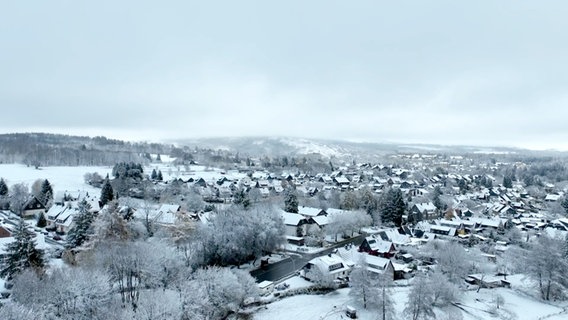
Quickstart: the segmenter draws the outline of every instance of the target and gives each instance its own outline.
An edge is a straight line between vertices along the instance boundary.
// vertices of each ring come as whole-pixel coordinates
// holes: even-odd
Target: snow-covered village
[[[419,319],[565,319],[568,311],[567,245],[568,241],[567,197],[568,179],[564,158],[535,157],[503,153],[455,154],[431,150],[420,153],[395,152],[381,155],[378,162],[345,161],[330,155],[303,157],[250,157],[237,153],[185,147],[173,149],[171,154],[146,152],[130,155],[132,162],[119,161],[114,166],[49,166],[59,156],[38,157],[32,153],[17,163],[0,163],[0,257],[0,314],[2,319]],[[98,149],[97,142],[81,149]]]
[[[568,80],[567,1],[457,0],[353,1],[315,0],[265,1],[128,0],[112,1],[29,0],[0,2],[0,320],[553,320],[568,319]]]

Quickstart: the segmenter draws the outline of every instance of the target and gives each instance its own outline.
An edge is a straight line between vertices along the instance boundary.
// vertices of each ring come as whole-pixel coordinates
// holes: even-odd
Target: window
[[[343,267],[343,264],[341,263],[337,263],[329,266],[329,271],[333,271],[339,269]]]

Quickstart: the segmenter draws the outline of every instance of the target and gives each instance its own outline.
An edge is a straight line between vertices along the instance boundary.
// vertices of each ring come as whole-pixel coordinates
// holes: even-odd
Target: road
[[[276,263],[268,265],[264,268],[257,269],[250,272],[252,276],[256,278],[257,282],[261,282],[266,280],[271,281],[277,281],[300,270],[304,266],[313,258],[331,253],[336,249],[351,243],[355,245],[360,245],[365,237],[361,235],[337,243],[330,247],[320,252],[311,254],[307,253],[299,256],[291,256]]]

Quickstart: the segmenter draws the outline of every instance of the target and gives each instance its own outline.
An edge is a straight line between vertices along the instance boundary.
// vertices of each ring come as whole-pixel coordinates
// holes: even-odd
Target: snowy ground
[[[112,167],[92,167],[88,166],[68,167],[42,167],[38,169],[19,164],[0,164],[0,178],[3,178],[9,186],[19,183],[24,183],[31,187],[34,182],[39,179],[48,179],[55,193],[59,192],[84,190],[90,193],[99,194],[101,190],[88,185],[84,182],[84,174],[89,173],[97,172],[103,177],[112,172]]]
[[[549,304],[538,299],[538,297],[532,296],[533,292],[528,283],[520,276],[507,277],[512,283],[512,289],[501,288],[495,289],[481,289],[478,294],[475,289],[462,293],[459,305],[461,309],[451,306],[446,309],[435,309],[437,319],[451,319],[447,311],[460,311],[464,320],[493,319],[511,319],[526,320],[549,319],[555,320],[568,319],[568,304]],[[344,313],[346,306],[350,305],[356,308],[359,314],[359,319],[376,319],[376,313],[361,308],[349,295],[349,287],[324,295],[301,295],[285,298],[259,308],[255,313],[253,319],[259,320],[268,319],[272,320],[289,319],[299,320],[308,319],[347,319]],[[402,313],[406,304],[409,287],[404,286],[392,288],[393,298],[396,303],[397,319],[403,319]],[[294,277],[285,281],[290,285],[290,289],[309,286],[310,283],[298,277]],[[500,309],[496,311],[495,296],[502,295],[504,302]]]

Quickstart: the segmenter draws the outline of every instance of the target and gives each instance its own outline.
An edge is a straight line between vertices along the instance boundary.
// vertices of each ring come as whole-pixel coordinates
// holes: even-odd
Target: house
[[[73,208],[69,206],[67,206],[65,210],[57,216],[57,217],[55,221],[56,232],[64,234],[68,232],[74,225],[74,217],[78,212],[77,208]]]
[[[170,226],[174,225],[177,219],[181,209],[180,205],[166,204],[162,204],[157,210],[150,213],[149,218],[154,224],[165,226]]]
[[[333,280],[340,280],[345,278],[349,275],[351,268],[345,260],[339,255],[330,253],[328,255],[317,257],[309,261],[303,268],[300,273],[305,278],[311,281],[315,281],[319,280],[319,277],[326,277]]]
[[[302,237],[305,233],[306,229],[305,225],[309,224],[309,221],[303,216],[299,214],[286,212],[282,210],[281,215],[284,221],[285,227],[285,234],[288,236],[298,237]]]
[[[499,276],[488,275],[478,274],[469,274],[465,280],[468,283],[478,285],[484,288],[492,288],[503,287],[510,288],[511,285],[510,282]]]
[[[396,249],[393,243],[389,241],[382,240],[373,236],[370,236],[365,238],[359,248],[359,251],[368,253],[368,254],[385,258],[389,258],[393,257],[396,253]]]
[[[45,209],[46,211],[45,205],[40,202],[35,196],[33,196],[24,204],[22,212],[22,216],[25,218],[31,217],[35,217],[42,213],[46,214],[45,213]]]
[[[325,227],[331,223],[331,219],[327,216],[314,216],[316,217],[312,217],[308,220],[310,224],[314,224],[318,226],[321,229],[325,228]]]
[[[68,207],[62,204],[55,204],[47,211],[46,216],[47,226],[50,227],[55,227],[55,222],[60,214],[65,211]]]
[[[395,271],[393,263],[389,259],[381,257],[375,256],[366,256],[365,259],[367,266],[367,270],[378,275],[388,275],[389,279],[394,279]]]
[[[271,294],[274,290],[274,283],[271,281],[266,280],[261,282],[258,285],[261,295],[265,295],[264,296]]]
[[[9,230],[2,226],[0,226],[0,238],[4,238],[11,237],[11,232]]]
[[[426,202],[428,203],[423,203],[415,204],[411,209],[411,214],[417,217],[421,216],[422,220],[426,220],[434,218],[437,209],[435,205],[431,202]]]
[[[335,177],[334,179],[334,183],[335,181],[336,185],[342,188],[347,188],[351,182],[345,177],[339,176],[341,177]]]
[[[430,228],[430,232],[436,235],[450,236],[451,237],[456,236],[457,232],[457,230],[455,228],[438,225],[431,225]]]
[[[364,261],[368,271],[369,271],[377,275],[387,274],[389,278],[394,279],[394,265],[389,259],[381,257],[368,255],[357,250],[352,245],[347,247],[340,248],[337,250],[337,254],[346,261],[348,265],[352,268],[358,265],[363,261]]]
[[[319,182],[330,185],[333,184],[333,178],[332,178],[328,176],[321,176],[318,181]]]
[[[327,216],[327,212],[325,210],[317,208],[309,207],[303,207],[303,206],[298,208],[298,214],[299,214],[307,218],[319,216]]]
[[[195,187],[196,186],[205,187],[207,186],[207,182],[202,178],[200,178],[198,179],[194,182]]]

